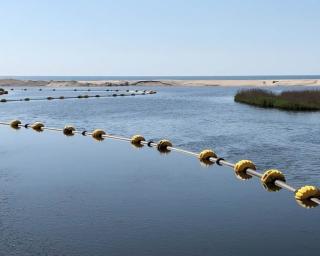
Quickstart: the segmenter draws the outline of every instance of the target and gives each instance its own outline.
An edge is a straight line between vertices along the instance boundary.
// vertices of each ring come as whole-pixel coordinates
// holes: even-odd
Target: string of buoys
[[[133,90],[125,89],[127,90],[121,89],[111,89],[93,88],[86,88],[88,89],[82,88],[62,88],[64,89],[58,88],[48,88],[50,87],[42,88],[35,88],[31,87],[27,88],[18,88],[14,87],[16,88],[10,88],[11,91],[31,91],[33,90],[45,92],[50,91],[61,91],[65,92],[69,91],[80,92],[116,92],[123,91],[130,92],[128,91],[138,92],[142,90]],[[9,92],[3,90],[6,94]],[[1,90],[3,88],[0,88],[0,92]],[[146,91],[148,90],[144,90],[142,91]]]
[[[137,90],[132,91],[128,90],[125,90],[125,91],[121,93],[117,93],[101,95],[100,94],[94,95],[87,95],[69,96],[61,96],[55,97],[51,96],[45,97],[29,98],[29,97],[18,99],[6,99],[4,98],[0,99],[1,104],[2,103],[11,102],[32,101],[39,100],[37,101],[50,100],[55,100],[74,99],[78,99],[99,98],[105,98],[116,97],[137,96],[153,94],[156,94],[156,91],[152,90],[145,90],[141,91]]]
[[[266,190],[274,192],[278,191],[282,188],[294,193],[294,196],[298,204],[306,208],[312,208],[318,206],[320,203],[320,189],[315,186],[307,185],[297,189],[287,184],[283,173],[276,169],[267,170],[263,173],[258,172],[254,163],[249,160],[241,160],[234,164],[226,161],[226,160],[220,157],[211,149],[206,149],[198,153],[174,147],[171,141],[164,139],[156,143],[151,140],[147,141],[142,135],[135,135],[130,138],[108,134],[104,130],[100,129],[93,130],[92,132],[84,131],[79,131],[73,126],[67,125],[63,128],[57,128],[47,127],[41,122],[36,122],[32,124],[22,124],[20,120],[14,120],[8,123],[4,122],[0,122],[1,125],[8,125],[15,129],[19,129],[22,127],[27,128],[31,128],[36,131],[41,132],[45,130],[57,131],[61,132],[67,136],[72,136],[76,134],[81,134],[84,136],[90,136],[99,141],[103,140],[106,138],[127,141],[139,148],[145,145],[157,148],[162,153],[168,153],[171,151],[175,151],[193,156],[198,158],[200,162],[206,165],[211,165],[215,163],[220,166],[226,166],[232,168],[239,179],[246,180],[252,178],[253,176],[259,178],[261,183]]]
[[[4,90],[6,89],[0,88],[0,95],[8,94],[8,91]]]

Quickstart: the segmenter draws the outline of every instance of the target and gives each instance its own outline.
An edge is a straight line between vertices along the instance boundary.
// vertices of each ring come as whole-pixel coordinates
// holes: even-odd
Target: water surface
[[[320,186],[320,170],[319,166],[320,142],[319,132],[320,126],[320,112],[290,112],[273,109],[262,109],[233,102],[233,96],[239,88],[211,87],[153,87],[142,89],[155,89],[159,92],[154,95],[93,99],[83,99],[48,101],[36,101],[12,103],[4,103],[0,105],[1,120],[20,119],[24,122],[44,121],[47,125],[60,127],[66,124],[73,124],[79,128],[88,130],[97,128],[101,128],[112,134],[131,136],[135,134],[142,134],[148,139],[158,140],[164,138],[168,138],[176,145],[190,150],[199,151],[205,148],[212,148],[221,156],[232,161],[237,161],[241,159],[252,159],[261,170],[272,168],[277,168],[284,172],[287,178],[292,184],[301,185],[308,183]],[[21,98],[37,96],[61,96],[86,94],[82,92],[62,91],[40,91],[34,90],[25,91],[14,91],[4,97]],[[120,89],[140,89],[142,87],[121,87]],[[289,88],[279,87],[273,90],[279,91]],[[304,89],[297,87],[289,89],[299,90]],[[87,94],[97,94],[95,91]]]
[[[278,255],[317,255],[320,248],[318,241],[319,235],[319,207],[311,210],[304,209],[297,205],[291,192],[283,191],[273,193],[265,191],[257,179],[241,181],[236,178],[231,169],[217,166],[202,167],[197,159],[173,152],[169,154],[160,154],[154,149],[147,147],[139,149],[133,148],[129,143],[109,140],[98,142],[89,137],[78,136],[66,137],[59,133],[47,131],[38,133],[30,129],[23,129],[16,131],[8,127],[0,126],[0,255],[66,255],[70,256],[101,255],[117,256],[122,255],[152,256],[173,255],[179,256],[240,255]]]

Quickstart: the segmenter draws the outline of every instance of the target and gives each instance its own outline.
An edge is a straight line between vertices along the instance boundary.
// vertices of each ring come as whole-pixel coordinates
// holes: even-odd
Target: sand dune
[[[297,80],[294,79],[290,80],[172,80],[150,81],[130,81],[130,84],[145,85],[159,85],[159,83],[163,85],[170,86],[257,86],[255,87],[270,86],[274,87],[277,86],[320,86],[320,80],[314,79],[309,79]]]
[[[268,86],[272,87],[281,86],[320,86],[320,80],[314,79],[300,79],[278,80],[156,80],[158,81],[150,80],[132,80],[128,81],[118,80],[110,80],[88,81],[37,81],[29,80],[7,79],[0,79],[0,86],[22,86],[26,87],[33,86],[64,87],[93,86],[126,86],[130,85],[145,86],[153,86],[157,85],[170,86],[234,86],[250,86],[259,87]]]

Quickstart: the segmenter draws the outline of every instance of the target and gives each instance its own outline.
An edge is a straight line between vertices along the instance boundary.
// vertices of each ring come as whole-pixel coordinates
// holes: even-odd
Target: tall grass
[[[311,111],[320,110],[320,90],[289,91],[284,91],[279,94],[274,93],[270,91],[259,89],[247,89],[238,91],[234,98],[235,101],[238,102],[265,108],[276,108],[288,110],[299,111]]]

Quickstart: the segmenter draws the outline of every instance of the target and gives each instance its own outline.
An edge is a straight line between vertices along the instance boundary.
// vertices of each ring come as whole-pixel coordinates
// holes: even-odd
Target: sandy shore
[[[88,81],[36,81],[28,80],[6,79],[0,79],[0,86],[23,86],[27,87],[32,86],[64,87],[93,86],[127,86],[131,85],[144,86],[157,86],[161,85],[166,86],[195,86],[193,87],[201,86],[238,86],[243,87],[247,86],[260,87],[271,86],[269,87],[284,86],[320,86],[320,80],[314,79],[302,79],[280,80],[160,80],[154,81],[150,80],[132,80],[128,81],[118,80],[110,80]]]

